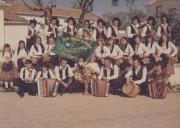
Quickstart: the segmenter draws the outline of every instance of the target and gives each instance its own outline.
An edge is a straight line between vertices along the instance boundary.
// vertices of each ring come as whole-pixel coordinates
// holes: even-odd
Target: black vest
[[[169,35],[170,32],[168,28],[171,26],[168,25],[166,29],[166,30],[168,33]],[[161,33],[164,33],[165,31],[163,27],[161,25]]]
[[[68,67],[65,69],[65,74],[67,80],[69,78],[68,71],[69,70]],[[63,75],[62,73],[63,73],[61,68],[60,70],[59,68],[59,73],[61,80]]]
[[[151,33],[151,31],[149,27],[147,26],[146,25],[147,28],[146,35]]]
[[[131,25],[130,24],[131,30],[131,34],[135,34],[136,32],[133,26]]]
[[[58,31],[56,27],[55,29],[55,33],[50,34],[49,38],[50,37],[54,37],[56,39],[58,35]],[[48,32],[49,32],[53,31],[54,33],[53,28],[50,26],[48,26]],[[55,36],[56,33],[56,38]]]
[[[139,80],[142,78],[143,74],[143,68],[142,66],[136,75],[135,70],[135,68],[133,68],[133,74],[132,78],[134,81]]]
[[[47,78],[50,78],[51,77],[49,71],[47,71]],[[43,77],[43,73],[42,71],[40,76]]]
[[[117,35],[113,27],[111,25],[111,36],[116,37],[117,37]]]
[[[114,64],[112,69],[111,67],[110,76],[114,75]],[[103,72],[105,77],[107,77],[107,68],[106,70],[105,67]]]
[[[100,32],[96,27],[96,39],[97,39],[101,38],[106,39],[106,36],[103,30]]]

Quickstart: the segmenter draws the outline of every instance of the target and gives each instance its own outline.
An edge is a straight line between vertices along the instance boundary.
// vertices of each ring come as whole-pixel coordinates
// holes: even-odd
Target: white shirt
[[[85,65],[94,71],[98,73],[100,73],[100,69],[98,64],[94,62],[95,63],[87,63],[89,64]]]
[[[161,27],[163,27],[165,31],[166,30],[168,29],[168,24],[160,24],[162,25],[158,26],[157,31],[157,36],[160,37],[161,37],[161,30],[162,32]]]
[[[72,77],[73,75],[73,69],[67,64],[65,68],[64,69],[60,66],[56,66],[55,69],[55,76],[57,80],[63,80],[68,79],[66,77],[66,73],[65,72],[68,67],[68,77]],[[60,76],[59,71],[62,70],[62,78],[60,78]]]
[[[143,74],[141,79],[139,80],[134,81],[134,83],[139,85],[140,84],[141,84],[146,81],[147,74],[147,70],[144,66],[143,69]],[[125,77],[127,78],[125,79],[130,78],[133,76],[133,68],[132,70],[129,70],[129,71],[126,75]],[[140,65],[136,70],[135,68],[135,73],[136,75],[139,71],[141,67]]]
[[[36,77],[35,81],[38,81],[39,78],[41,78],[41,74],[42,74],[42,78],[48,78],[48,71],[51,79],[55,79],[55,75],[54,74],[51,70],[48,70],[44,72],[40,71],[38,73]]]
[[[170,41],[169,40],[169,45],[168,49],[164,43],[161,48],[162,49],[162,53],[167,54],[168,54],[172,57],[175,57],[173,56],[177,55],[178,51],[175,45]]]
[[[101,78],[105,75],[104,72],[105,68],[107,70],[107,80],[110,80],[117,79],[119,74],[119,69],[117,65],[114,65],[114,74],[113,75],[109,74],[111,73],[111,71],[112,68],[113,70],[113,65],[111,65],[111,68],[111,69],[110,69],[107,68],[103,66],[102,68],[101,66],[100,75],[99,73],[98,79],[103,79]]]
[[[131,24],[133,27],[135,31],[136,32],[135,34],[132,34],[131,31],[131,26],[128,26],[126,30],[126,36],[129,38],[131,38],[135,35],[136,35],[137,32],[138,34],[139,33],[138,26],[139,25],[136,26],[132,24]]]
[[[53,26],[51,25],[49,26],[47,25],[45,28],[46,36],[51,36],[49,35],[54,34],[54,38],[57,38],[58,34],[57,36],[56,30],[56,28],[58,32],[59,31],[59,27],[55,26],[57,25]],[[49,31],[49,27],[51,27],[52,29],[52,31]]]
[[[151,45],[152,44],[148,43],[147,48],[148,52],[151,54],[155,54],[157,49],[159,55],[161,55],[161,51],[162,53],[161,48],[155,41],[152,45],[152,48]]]
[[[139,56],[141,57],[146,56],[150,55],[149,54],[149,52],[145,45],[142,43],[138,44],[140,45],[135,45],[135,48],[134,53]]]
[[[98,30],[94,29],[92,35],[92,39],[96,41],[97,40],[96,37],[97,31]],[[106,29],[104,28],[97,28],[99,31],[100,32],[104,31],[105,36],[106,34]]]
[[[55,53],[51,51],[54,47],[56,45],[54,44],[48,44],[47,46],[46,44],[45,53],[48,53],[50,55],[57,55]]]
[[[26,67],[22,67],[24,68],[21,68],[20,73],[20,78],[24,81],[25,80],[34,81],[36,73],[35,69],[30,69],[29,71]],[[24,75],[25,75],[25,76],[24,77]]]
[[[11,60],[13,55],[14,54],[12,54],[9,52],[4,52],[4,56],[2,52],[2,55],[0,57],[0,61],[1,63],[5,61],[9,58]],[[12,56],[11,57],[11,55],[12,55]]]
[[[27,27],[26,33],[27,32],[26,36],[27,34],[26,38],[29,39],[34,36],[35,36],[36,32],[35,34],[36,29],[31,27],[32,26],[27,26]],[[30,33],[28,32],[31,31],[31,35],[27,35]]]
[[[70,35],[74,35],[74,27],[75,26],[66,24],[65,26],[64,24],[63,31],[63,32],[67,33],[67,31]],[[71,32],[68,32],[67,28],[68,26],[71,30]]]
[[[96,46],[95,52],[95,56],[99,58],[104,58],[108,56],[109,55],[109,51],[107,47],[105,46],[102,47],[104,52],[102,54],[101,51],[101,47],[99,45],[97,48]]]
[[[118,45],[114,44],[114,49],[113,47],[112,53],[110,47],[108,47],[108,51],[109,55],[108,56],[113,58],[116,59],[123,57],[123,52],[119,47]]]
[[[37,52],[34,46],[34,45],[31,47],[29,55],[30,57],[39,56],[43,55],[43,52],[41,46],[36,44],[36,45],[38,49],[38,50]]]
[[[149,29],[151,31],[152,30],[152,26],[148,24],[147,25],[143,27],[141,34],[142,37],[145,37],[146,35],[147,30]]]
[[[127,46],[123,52],[123,55],[126,55],[127,57],[127,54],[130,58],[134,55],[134,51],[131,45],[129,44],[127,44]]]

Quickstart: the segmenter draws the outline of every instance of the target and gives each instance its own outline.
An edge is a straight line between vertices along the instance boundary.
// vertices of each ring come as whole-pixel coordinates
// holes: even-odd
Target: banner
[[[83,57],[87,58],[91,56],[92,53],[93,55],[96,46],[96,42],[94,41],[82,39],[71,35],[66,33],[63,33],[62,36],[61,36],[57,39],[55,47],[52,50],[53,52],[61,57],[65,57],[65,58],[73,60],[77,60],[79,56],[83,56]]]

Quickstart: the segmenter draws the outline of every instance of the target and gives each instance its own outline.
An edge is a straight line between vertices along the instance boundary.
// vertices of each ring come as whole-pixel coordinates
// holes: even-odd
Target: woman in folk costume
[[[90,33],[89,34],[90,38],[92,38],[92,30],[91,25],[89,20],[85,20],[83,23],[83,25],[80,29],[79,27],[78,34],[78,35],[81,39],[82,38],[84,34],[83,34],[85,29],[86,30]]]
[[[149,70],[153,69],[153,68],[158,61],[160,61],[161,49],[159,45],[157,45],[159,44],[155,42],[154,37],[151,33],[150,33],[146,35],[145,40],[145,45],[149,53],[149,56],[150,62],[151,63],[147,64],[147,70]]]
[[[3,50],[3,52],[0,59],[1,59],[0,61],[2,65],[1,67],[0,78],[1,83],[4,84],[5,89],[8,91],[13,91],[13,87],[14,81],[17,77],[18,78],[19,75],[17,69],[16,70],[15,65],[12,60],[13,53],[12,52],[9,44],[5,44]]]
[[[108,50],[108,56],[114,60],[114,61],[119,58],[122,58],[123,56],[123,52],[118,45],[115,44],[113,38],[109,37],[111,38],[108,38],[108,48],[107,46]]]
[[[101,38],[105,40],[106,38],[106,32],[105,25],[106,27],[105,21],[101,20],[103,19],[98,19],[97,23],[97,27],[93,30],[93,35],[92,36],[93,40],[97,41],[97,39]]]
[[[59,32],[59,21],[57,17],[52,17],[50,21],[50,22],[45,29],[47,30],[44,30],[48,33],[46,34],[47,36],[47,42],[50,36],[51,37],[52,37],[56,40],[58,36]]]
[[[157,31],[157,35],[160,39],[162,33],[164,33],[169,36],[168,37],[172,36],[171,35],[171,27],[170,27],[167,15],[162,15],[161,18],[161,24],[158,26]]]
[[[166,33],[162,33],[161,36],[160,41],[159,39],[159,44],[161,48],[162,52],[161,57],[162,57],[162,61],[161,65],[163,70],[166,69],[167,69],[166,75],[167,74],[169,77],[172,74],[174,74],[173,62],[169,60],[174,60],[174,57],[175,59],[178,52],[177,48],[176,47],[170,40],[167,34]]]
[[[146,67],[142,66],[141,63],[141,58],[138,57],[140,56],[133,56],[133,68],[130,70],[129,71],[125,76],[126,80],[126,83],[130,84],[128,83],[132,82],[139,86],[140,90],[140,94],[145,95],[147,95],[148,91],[147,76],[147,71]]]
[[[58,89],[60,90],[61,94],[61,96],[65,93],[72,82],[73,73],[73,69],[69,66],[67,62],[68,62],[66,58],[61,58],[60,61],[59,65],[55,67],[55,76],[57,80],[57,81],[54,91],[53,96],[56,96],[57,94]]]
[[[41,41],[41,37],[39,37],[37,36],[35,40],[34,44],[31,48],[29,53],[29,57],[30,57],[33,63],[34,68],[37,70],[41,69],[43,61],[42,58],[43,54],[44,56],[45,50],[45,49]]]
[[[20,40],[19,43],[17,51],[15,51],[13,58],[14,61],[16,66],[17,66],[19,70],[19,72],[21,68],[25,66],[25,62],[28,58],[28,49],[27,49],[24,41],[22,40]]]
[[[125,34],[120,30],[121,24],[121,22],[119,18],[115,17],[116,18],[113,18],[112,24],[109,28],[108,26],[107,33],[107,38],[112,37],[115,41],[116,45],[118,43],[120,38],[121,38],[122,34]]]
[[[104,58],[108,56],[109,55],[109,51],[107,47],[105,46],[104,41],[103,39],[99,38],[97,41],[97,46],[95,50],[95,55],[97,58],[97,63],[98,63],[100,67],[104,64]]]
[[[99,80],[104,80],[108,82],[108,87],[110,87],[110,93],[114,94],[112,95],[117,95],[118,93],[119,86],[118,83],[119,69],[117,65],[113,64],[112,59],[110,57],[106,57],[104,60],[104,66],[101,67],[99,76],[98,77]],[[108,92],[106,92],[106,96],[108,96]]]
[[[35,96],[37,93],[37,86],[35,82],[36,75],[36,71],[33,67],[32,62],[30,59],[27,59],[25,63],[25,67],[21,68],[20,73],[20,79],[18,81],[18,85],[19,91],[17,92],[20,97],[24,97],[25,92],[28,92],[29,95]]]
[[[142,37],[144,37],[148,35],[149,34],[153,34],[151,35],[156,36],[155,25],[156,27],[156,21],[154,17],[153,16],[149,16],[147,19],[146,24],[143,28],[141,34]]]
[[[28,32],[26,37],[27,41],[26,40],[27,44],[26,45],[28,50],[30,50],[31,47],[34,43],[35,38],[36,34],[36,29],[35,29],[37,22],[34,18],[33,20],[30,20],[30,22],[27,28],[28,29],[27,32]]]
[[[86,40],[92,40],[92,37],[89,30],[87,29],[83,29],[83,33],[82,38]]]
[[[73,17],[69,17],[67,20],[67,25],[63,28],[63,32],[67,33],[71,35],[77,35],[76,21]]]
[[[47,64],[51,67],[54,67],[58,65],[59,63],[59,56],[57,55],[53,52],[52,51],[52,50],[55,46],[55,41],[54,37],[49,37],[48,40],[47,45],[45,45],[45,53],[43,57],[43,62],[49,63]]]
[[[132,39],[134,37],[132,36],[139,35],[140,35],[139,29],[140,23],[140,18],[136,16],[135,15],[132,19],[132,21],[131,25],[129,25],[126,29],[126,38],[127,36],[129,40],[129,44],[130,43],[133,48],[134,46],[134,44],[132,43],[134,43]]]

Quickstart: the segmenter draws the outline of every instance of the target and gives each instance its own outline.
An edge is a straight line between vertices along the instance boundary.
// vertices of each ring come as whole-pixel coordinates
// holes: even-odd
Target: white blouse
[[[113,58],[116,59],[123,57],[123,52],[119,47],[118,45],[114,44],[114,47],[111,53],[111,49],[112,48],[108,47],[108,51],[109,55],[108,56]]]
[[[155,41],[152,45],[152,47],[150,43],[147,45],[147,49],[150,55],[151,54],[155,54],[156,52],[157,51],[159,55],[160,55],[162,51],[161,52],[161,48]]]
[[[98,46],[97,47],[95,50],[95,56],[99,58],[104,58],[108,56],[109,55],[109,51],[107,47],[105,46],[103,46],[103,53],[101,53],[101,48],[102,47]]]
[[[13,53],[12,54],[8,52],[5,52],[3,56],[3,52],[2,55],[0,57],[0,61],[1,63],[7,60],[7,58],[8,58],[12,59]],[[12,56],[11,57],[11,55],[12,55]]]
[[[36,45],[38,50],[38,52],[35,48],[35,45],[33,45],[30,50],[29,56],[31,57],[38,56],[39,56],[43,55],[43,51],[40,45]]]
[[[145,45],[142,43],[138,44],[140,45],[135,45],[135,51],[134,49],[135,55],[137,55],[141,57],[150,55],[149,54],[149,52]]]
[[[162,49],[162,53],[167,54],[168,54],[172,57],[175,57],[173,56],[177,55],[178,51],[175,45],[170,41],[169,42],[169,46],[167,49],[166,44],[163,44],[161,48]]]
[[[131,45],[129,44],[127,44],[127,46],[123,52],[124,53],[122,54],[127,56],[127,54],[130,58],[131,57],[134,55],[134,51]]]

